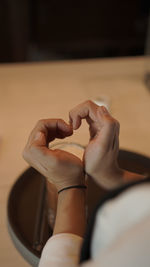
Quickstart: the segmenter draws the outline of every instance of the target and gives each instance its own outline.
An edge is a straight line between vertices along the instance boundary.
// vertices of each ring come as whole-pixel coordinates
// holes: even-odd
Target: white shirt
[[[92,259],[79,266],[86,267],[142,267],[140,266],[149,267],[150,265],[150,184],[142,184],[130,188],[111,200],[107,201],[97,213],[95,226],[93,234],[91,250]],[[65,233],[52,236],[47,242],[43,250],[40,262],[38,267],[77,267],[78,265],[83,238],[76,235]]]

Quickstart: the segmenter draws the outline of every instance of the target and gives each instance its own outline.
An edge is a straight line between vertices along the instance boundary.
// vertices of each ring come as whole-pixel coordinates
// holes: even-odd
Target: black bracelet
[[[73,185],[75,186],[70,186],[62,189],[58,191],[58,194],[63,191],[66,190],[73,188],[81,188],[86,189],[88,187],[85,185]]]

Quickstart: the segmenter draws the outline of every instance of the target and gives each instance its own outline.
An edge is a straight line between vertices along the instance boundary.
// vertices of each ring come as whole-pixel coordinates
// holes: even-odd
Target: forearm
[[[108,190],[111,190],[126,184],[133,182],[135,182],[142,179],[146,178],[146,176],[132,172],[123,169],[117,168],[115,169],[110,171],[106,173],[100,173],[98,177],[98,174],[94,180],[101,186]],[[94,174],[93,177],[94,179]]]
[[[146,176],[136,173],[127,171],[128,170],[124,170],[123,173],[122,179],[123,183],[127,183],[136,181],[146,178]]]
[[[85,231],[86,222],[85,209],[85,198],[86,194],[85,189],[73,188],[71,189],[65,190],[59,193],[58,196],[56,217],[53,235],[47,242],[42,252],[42,256],[41,257],[39,266],[42,267],[50,266],[53,267],[57,266],[64,267],[70,267],[70,266],[74,267],[78,266],[80,252],[83,240],[83,236]]]
[[[82,237],[83,237],[85,231],[86,223],[85,202],[86,194],[85,189],[81,189],[73,188],[71,189],[65,190],[61,192],[58,196],[56,219],[53,234],[66,233],[70,233],[78,235]]]
[[[133,182],[146,178],[145,176],[137,173],[132,172],[122,169],[118,168],[117,172],[112,175],[113,176],[111,177],[115,179],[111,179],[115,181],[116,179],[116,183],[118,186],[123,185],[128,183]]]

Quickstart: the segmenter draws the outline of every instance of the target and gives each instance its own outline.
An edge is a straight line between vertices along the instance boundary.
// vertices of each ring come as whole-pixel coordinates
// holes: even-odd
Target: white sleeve
[[[99,256],[97,255],[96,259],[95,259],[88,261],[79,267],[113,267],[111,266],[120,267],[142,267],[140,266],[149,267],[150,265],[150,217],[147,217],[141,222],[131,228],[131,229],[124,233],[124,235],[119,238],[108,248],[102,252]]]
[[[150,184],[143,184],[129,188],[131,189],[126,190],[115,198],[108,201],[99,209],[97,213],[95,226],[91,244],[91,253],[92,259],[80,266],[85,267],[113,267],[111,266],[120,267],[142,267],[140,266],[149,267],[150,265]]]
[[[60,233],[62,234],[57,234],[52,236],[47,242],[42,252],[41,258],[39,263],[39,267],[73,267],[78,266],[79,258],[80,251],[83,240],[80,236],[72,234],[66,233]]]

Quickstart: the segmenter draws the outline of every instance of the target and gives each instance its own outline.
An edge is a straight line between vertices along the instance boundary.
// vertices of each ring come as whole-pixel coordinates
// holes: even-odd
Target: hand
[[[59,119],[49,119],[45,120],[40,120],[37,124],[33,130],[30,135],[27,143],[23,152],[23,156],[26,161],[33,167],[46,177],[48,178],[48,180],[56,186],[57,190],[70,186],[80,184],[84,184],[84,179],[83,166],[81,160],[73,154],[58,149],[52,150],[48,148],[49,142],[53,141],[56,138],[62,139],[73,134],[72,127],[64,122],[63,120]]]
[[[91,101],[86,101],[76,107],[70,111],[69,115],[71,124],[73,125],[73,129],[75,130],[79,128],[81,124],[81,119],[86,119],[87,123],[89,124],[90,138],[89,144],[86,147],[83,159],[86,173],[94,178],[97,183],[109,189],[123,182],[121,178],[124,172],[119,168],[117,161],[118,154],[119,150],[119,125],[118,121],[113,118],[109,113],[105,107],[96,105]]]

